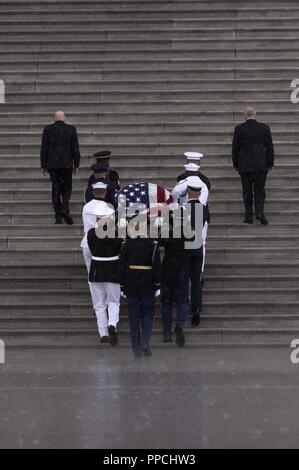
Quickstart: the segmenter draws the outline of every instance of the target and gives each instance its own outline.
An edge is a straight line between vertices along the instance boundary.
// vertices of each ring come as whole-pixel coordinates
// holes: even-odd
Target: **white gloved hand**
[[[154,226],[157,227],[162,227],[163,223],[164,223],[164,221],[163,217],[158,217],[155,221]]]
[[[159,297],[161,292],[160,293],[160,289],[155,292],[155,296],[156,298]]]
[[[125,299],[127,298],[125,294],[121,291],[121,297]]]

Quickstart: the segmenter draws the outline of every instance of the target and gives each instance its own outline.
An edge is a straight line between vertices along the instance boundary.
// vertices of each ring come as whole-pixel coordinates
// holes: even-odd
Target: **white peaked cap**
[[[187,178],[187,182],[188,188],[192,188],[196,190],[201,190],[205,185],[201,179],[199,177],[195,176],[192,176]]]
[[[185,170],[188,171],[193,172],[197,172],[200,168],[200,166],[194,163],[190,163],[185,165],[184,166]]]
[[[107,184],[103,182],[98,182],[92,185],[93,190],[94,189],[105,189],[106,191],[107,187]]]
[[[188,159],[186,160],[195,161],[200,161],[205,156],[201,153],[195,152],[187,152],[183,155]]]
[[[95,208],[94,207],[93,214],[98,218],[107,218],[111,217],[114,213],[115,212],[113,208],[103,201],[98,201],[98,203]]]

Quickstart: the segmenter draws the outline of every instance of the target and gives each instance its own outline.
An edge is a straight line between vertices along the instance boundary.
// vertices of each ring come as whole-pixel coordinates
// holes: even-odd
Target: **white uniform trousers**
[[[115,283],[103,282],[99,283],[95,282],[91,284],[91,293],[94,307],[97,318],[97,322],[99,333],[101,337],[108,336],[108,327],[113,326],[116,328],[119,321],[120,301],[120,285]],[[107,309],[108,311],[108,318],[107,315]]]
[[[90,291],[94,310],[97,317],[98,328],[100,336],[108,336],[108,326],[116,326],[119,321],[120,290],[120,285],[113,283],[92,283],[88,281]],[[88,273],[89,275],[92,257],[91,253],[88,247],[83,247],[83,256]],[[107,316],[107,308],[108,310],[108,319]]]
[[[90,269],[92,257],[91,253],[88,247],[83,247],[83,256],[86,266],[88,274],[89,277],[89,275]],[[88,280],[88,283],[92,299],[92,301],[93,301],[92,286],[93,283],[90,283]],[[94,308],[95,310],[94,304],[93,302],[93,309]]]

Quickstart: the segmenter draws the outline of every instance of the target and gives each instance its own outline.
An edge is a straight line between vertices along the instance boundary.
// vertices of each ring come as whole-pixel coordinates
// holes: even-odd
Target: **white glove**
[[[159,297],[161,292],[160,293],[160,289],[155,292],[155,296],[156,298]]]
[[[158,217],[155,221],[154,226],[157,227],[162,227],[163,223],[164,223],[164,221],[163,217]]]
[[[125,294],[121,291],[121,297],[125,299],[127,298]]]

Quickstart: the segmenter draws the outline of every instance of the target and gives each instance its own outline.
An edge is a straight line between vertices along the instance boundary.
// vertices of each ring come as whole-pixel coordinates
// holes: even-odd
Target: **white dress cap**
[[[188,188],[191,188],[196,190],[200,190],[205,187],[205,185],[201,179],[199,177],[195,176],[191,176],[187,178],[187,182]]]
[[[113,208],[103,201],[97,201],[100,203],[98,203],[93,211],[93,214],[98,218],[107,218],[111,217],[114,213],[115,212]]]
[[[195,152],[187,152],[183,155],[187,158],[188,161],[200,161],[205,156],[201,153]]]
[[[93,190],[94,189],[105,189],[106,191],[107,187],[107,184],[103,182],[98,182],[92,185]]]
[[[184,165],[185,170],[188,171],[193,172],[197,172],[200,168],[200,166],[195,164],[196,163],[191,163]]]

